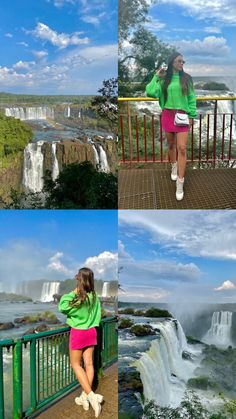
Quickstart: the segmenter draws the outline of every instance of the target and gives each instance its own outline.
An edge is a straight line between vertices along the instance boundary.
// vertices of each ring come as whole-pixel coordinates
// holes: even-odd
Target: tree
[[[116,78],[112,78],[103,81],[103,86],[98,90],[99,96],[96,96],[92,99],[91,104],[92,109],[102,118],[108,121],[110,127],[113,132],[116,132],[117,124],[117,115],[118,109],[117,111],[118,79]]]
[[[119,0],[118,10],[119,22],[119,42],[121,47],[123,41],[128,38],[129,32],[131,28],[133,29],[147,20],[147,14],[149,9],[150,3],[146,0]]]
[[[52,181],[51,177],[51,173],[48,173],[45,179],[44,191],[46,194],[46,200],[45,207],[52,209],[71,209],[75,208],[92,209],[117,209],[117,179],[115,175],[111,173],[98,172],[93,166],[91,162],[86,161],[81,163],[74,163],[64,167],[55,181]]]

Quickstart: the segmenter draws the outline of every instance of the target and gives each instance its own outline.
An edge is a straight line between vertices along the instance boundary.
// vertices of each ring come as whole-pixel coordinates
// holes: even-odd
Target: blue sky
[[[157,38],[177,47],[180,52],[182,52],[186,60],[185,70],[194,76],[235,76],[236,72],[236,51],[235,47],[236,31],[236,2],[231,0],[159,0],[152,4],[149,14],[149,22],[147,26]]]
[[[161,302],[191,301],[198,302],[236,302],[236,215],[235,211],[192,211],[119,211],[119,266],[123,267],[119,280],[124,291],[120,293],[120,301]]]
[[[35,1],[29,0],[1,0],[0,7],[0,36],[1,50],[0,73],[0,91],[39,94],[95,94],[105,78],[117,77],[117,0],[39,0]]]
[[[17,281],[39,279],[60,280],[73,277],[80,267],[87,266],[93,269],[97,278],[105,280],[115,280],[117,273],[117,211],[96,210],[92,211],[83,210],[79,211],[29,211],[0,211],[0,282],[13,282]]]

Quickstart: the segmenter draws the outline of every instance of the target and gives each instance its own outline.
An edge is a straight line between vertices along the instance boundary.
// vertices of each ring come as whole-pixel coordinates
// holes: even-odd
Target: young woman
[[[89,402],[95,411],[95,417],[98,417],[101,411],[101,404],[103,400],[103,396],[96,394],[92,391],[92,385],[94,376],[93,355],[94,347],[97,343],[97,333],[95,327],[99,325],[101,318],[101,311],[100,302],[94,290],[94,275],[92,270],[88,268],[81,268],[75,278],[77,281],[77,287],[71,292],[62,296],[58,306],[59,309],[62,313],[67,315],[67,324],[71,326],[69,346],[70,350],[70,359],[71,365],[77,378],[80,383],[83,390],[80,396],[75,399],[76,404],[83,406],[84,410],[89,410]],[[81,365],[82,358],[84,367],[83,369]]]
[[[186,164],[186,150],[189,128],[193,125],[193,120],[196,116],[196,97],[194,92],[192,79],[190,75],[184,72],[183,68],[184,62],[183,57],[180,53],[176,52],[169,58],[167,70],[164,66],[158,69],[151,82],[147,85],[146,90],[147,96],[152,97],[159,98],[159,102],[162,109],[162,127],[166,134],[168,146],[168,153],[171,164],[172,164],[171,179],[176,181],[176,200],[182,200],[184,195],[183,189]],[[175,120],[175,113],[180,113],[187,114],[189,118],[189,124],[184,126],[176,125]],[[176,161],[176,145],[178,152],[178,161]]]

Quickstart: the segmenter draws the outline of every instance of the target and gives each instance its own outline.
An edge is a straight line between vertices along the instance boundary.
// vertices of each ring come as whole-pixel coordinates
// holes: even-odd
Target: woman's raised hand
[[[161,67],[156,71],[156,75],[157,74],[159,78],[164,78],[166,74],[166,72],[165,68]]]

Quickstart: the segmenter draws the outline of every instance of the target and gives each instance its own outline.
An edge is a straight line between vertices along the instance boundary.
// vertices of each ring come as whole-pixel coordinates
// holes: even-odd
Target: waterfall
[[[109,282],[105,282],[104,281],[102,291],[102,295],[100,295],[104,298],[110,297],[109,296]]]
[[[36,143],[29,143],[26,147],[24,151],[24,155],[23,178],[23,184],[25,188],[33,192],[38,192],[42,191],[43,187],[43,163],[44,159],[42,151],[42,146],[44,143],[43,141],[39,141]]]
[[[92,147],[94,151],[94,155],[95,159],[96,167],[99,167],[100,160],[99,159],[99,155],[97,151],[96,147],[93,143],[92,146]]]
[[[53,295],[58,293],[60,284],[60,282],[44,282],[43,284],[40,301],[43,302],[48,302],[53,301]]]
[[[170,405],[174,407],[179,405],[186,387],[186,382],[193,373],[195,367],[192,362],[182,358],[182,352],[188,349],[187,341],[180,323],[176,320],[153,323],[153,327],[158,329],[160,336],[156,339],[152,341],[150,349],[141,356],[134,364],[140,373],[141,378],[144,388],[145,400],[153,400],[158,404],[162,406],[166,406]]]
[[[232,138],[236,141],[236,131],[235,122],[234,117],[235,119],[234,101],[222,100],[217,102],[217,106],[219,114],[220,123],[220,127],[222,130],[223,119],[223,115],[221,114],[226,114],[225,119],[225,138],[228,139],[230,138],[230,118],[232,113],[233,115]]]
[[[71,109],[69,105],[66,110],[66,116],[68,119],[71,115]]]
[[[22,120],[46,120],[47,118],[54,119],[54,110],[53,108],[45,107],[24,107],[26,108],[20,107],[11,107],[9,108],[5,108],[5,115],[8,116],[16,118]]]
[[[53,142],[52,145],[52,179],[54,182],[57,178],[59,174],[59,166],[56,154],[56,142]]]
[[[232,316],[232,312],[226,311],[222,311],[218,312],[214,312],[212,318],[211,327],[202,339],[203,341],[209,344],[213,344],[217,346],[223,347],[227,347],[232,344],[231,336]]]
[[[109,165],[108,162],[106,153],[102,146],[103,145],[99,145],[99,155],[100,167],[100,171],[107,173],[111,172],[110,171]]]

